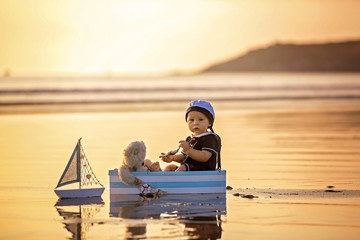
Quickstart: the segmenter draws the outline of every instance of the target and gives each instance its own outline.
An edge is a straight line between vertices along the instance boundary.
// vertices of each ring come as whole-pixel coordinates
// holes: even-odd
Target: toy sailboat
[[[92,169],[85,154],[81,144],[81,138],[80,138],[61,177],[54,191],[61,198],[73,198],[96,197],[100,197],[104,191],[104,187],[97,178]],[[79,183],[77,187],[75,189],[73,185],[77,185]]]

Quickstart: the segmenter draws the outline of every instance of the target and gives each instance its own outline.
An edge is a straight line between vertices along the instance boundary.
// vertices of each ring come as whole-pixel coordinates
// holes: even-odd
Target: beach
[[[311,86],[292,92],[290,88],[270,90],[271,99],[254,94],[248,99],[243,99],[242,91],[237,88],[239,99],[232,101],[222,98],[230,91],[214,96],[222,99],[212,100],[216,113],[214,129],[222,138],[222,166],[227,172],[227,184],[229,188],[225,194],[210,195],[166,196],[162,198],[146,199],[139,197],[110,196],[108,170],[118,168],[121,162],[123,149],[133,140],[143,140],[147,147],[147,158],[158,160],[159,153],[176,148],[179,141],[189,134],[184,117],[184,110],[188,101],[176,100],[176,97],[184,98],[181,92],[175,96],[170,94],[172,101],[158,102],[100,103],[95,107],[89,103],[57,104],[37,106],[32,104],[8,105],[17,98],[7,95],[2,100],[0,120],[0,177],[0,239],[107,239],[146,238],[195,239],[201,237],[217,239],[358,239],[360,231],[360,109],[357,79],[352,79],[348,88],[341,81],[342,89],[334,98],[335,90],[328,97],[324,97],[326,90],[316,99],[317,86],[312,94]],[[80,136],[87,157],[95,173],[106,189],[102,197],[79,203],[60,201],[53,191],[68,161],[76,143]],[[321,77],[321,87],[327,82]],[[63,101],[63,97],[58,95],[58,101]],[[55,110],[64,107],[64,111]],[[87,97],[97,99],[93,95]]]

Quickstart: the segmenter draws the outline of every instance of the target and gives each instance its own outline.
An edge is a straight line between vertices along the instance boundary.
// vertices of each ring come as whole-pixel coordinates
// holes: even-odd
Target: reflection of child
[[[162,160],[169,163],[173,161],[176,162],[181,163],[180,168],[173,164],[168,165],[163,171],[190,171],[213,170],[220,167],[220,160],[221,140],[219,136],[213,131],[212,127],[214,122],[215,116],[213,108],[209,102],[199,100],[191,102],[186,112],[185,118],[189,129],[193,134],[185,139],[187,140],[181,140],[179,146],[183,149],[182,153],[173,155],[165,155]]]

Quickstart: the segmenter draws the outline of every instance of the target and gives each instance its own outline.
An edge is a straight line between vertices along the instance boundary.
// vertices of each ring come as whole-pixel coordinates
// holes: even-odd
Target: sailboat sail
[[[98,185],[103,186],[97,178],[93,171],[85,154],[82,147],[80,147],[80,155],[81,173],[81,177],[80,181],[81,183],[81,187],[87,186]]]
[[[80,180],[80,160],[79,162],[80,156],[80,143],[79,145],[80,139],[74,150],[66,167],[60,179],[56,188],[73,183],[79,182]]]
[[[79,182],[80,188],[85,186],[94,185],[98,185],[103,186],[99,181],[94,173],[84,152],[81,145],[81,138],[80,138],[75,148],[65,169],[60,179],[56,188],[73,183]]]

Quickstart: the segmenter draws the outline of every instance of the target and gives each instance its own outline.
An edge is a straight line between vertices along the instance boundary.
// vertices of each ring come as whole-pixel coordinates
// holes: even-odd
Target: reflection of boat
[[[169,214],[175,212],[191,214],[198,216],[206,216],[210,213],[215,213],[221,215],[226,214],[226,193],[221,194],[176,194],[166,195],[159,198],[149,199],[144,200],[144,198],[138,195],[110,194],[110,216],[117,217],[124,217],[124,207],[130,207],[136,213],[127,218],[146,218],[150,216],[159,216],[163,214]]]
[[[104,203],[101,197],[91,197],[89,198],[67,199],[59,199],[55,206],[60,216],[63,217],[63,223],[65,227],[72,235],[70,239],[85,239],[85,234],[93,223],[91,220],[100,210]]]
[[[80,138],[61,177],[58,184],[54,190],[57,195],[61,198],[73,198],[92,197],[101,196],[104,190],[104,186],[100,183],[93,171],[87,159],[81,144],[81,138]],[[79,183],[77,188],[63,188],[63,186],[71,185],[69,186]]]
[[[179,172],[132,172],[133,175],[150,185],[167,192],[167,194],[180,194],[187,193],[191,194],[204,193],[226,193],[226,170],[216,170],[214,171],[201,171]],[[117,169],[113,170],[109,170],[110,186],[110,194],[139,194],[139,190],[134,186],[129,186],[123,183],[119,178]]]
[[[226,193],[219,194],[174,194],[162,196],[159,198],[144,198],[138,195],[110,194],[110,216],[125,219],[156,219],[169,220],[173,227],[176,223],[184,226],[184,234],[193,238],[200,237],[203,239],[214,239],[221,238],[221,234],[222,230],[221,225],[222,223],[221,216],[226,214]],[[147,226],[146,221],[142,221],[137,224],[128,224],[126,231],[133,237],[143,238],[150,237],[145,234],[152,234],[151,232],[147,233]]]

